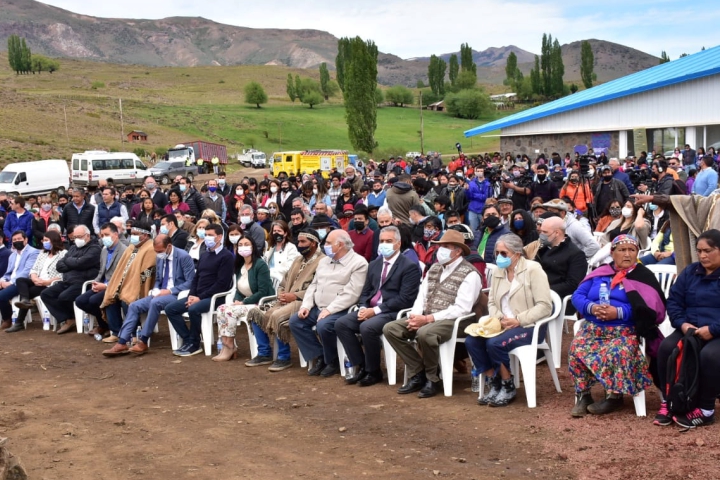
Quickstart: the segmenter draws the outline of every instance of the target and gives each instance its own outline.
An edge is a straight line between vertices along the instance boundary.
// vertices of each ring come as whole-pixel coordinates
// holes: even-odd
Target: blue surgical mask
[[[48,251],[50,251],[52,248],[52,242],[48,242],[43,242],[43,248]]]
[[[648,207],[651,211],[654,211],[658,209],[658,205],[651,203],[650,204],[649,202]]]
[[[203,239],[205,238],[206,233],[205,229],[197,229],[196,233],[198,238]]]
[[[335,254],[332,249],[332,246],[328,244],[327,243],[324,247],[324,251],[327,256],[332,259],[333,257],[334,259]]]
[[[517,230],[522,230],[524,227],[524,220],[514,220],[513,223],[514,228]]]
[[[182,192],[186,191],[187,186],[182,184],[180,185],[179,186],[179,190]]]
[[[322,240],[327,236],[327,230],[325,229],[318,229],[316,230],[319,236],[319,239]]]
[[[216,241],[215,237],[206,237],[205,240],[205,244],[208,249],[211,249],[215,247],[216,245]]]
[[[378,247],[378,254],[385,258],[391,257],[395,252],[393,245],[394,244],[386,243],[381,243]]]
[[[138,245],[140,243],[140,239],[139,235],[131,235],[130,238],[130,244],[134,245]]]
[[[113,241],[111,237],[107,237],[106,235],[106,237],[102,237],[102,241],[103,245],[107,248],[109,248],[113,245]]]
[[[160,233],[164,235],[168,235],[169,233],[169,231],[166,225],[162,225],[160,228]]]
[[[508,257],[506,257],[502,255],[498,255],[495,259],[495,264],[496,262],[497,267],[504,269],[509,267],[512,263],[512,260]]]

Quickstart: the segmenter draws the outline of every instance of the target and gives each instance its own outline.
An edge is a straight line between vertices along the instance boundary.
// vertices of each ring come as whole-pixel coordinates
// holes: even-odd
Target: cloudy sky
[[[543,32],[550,33],[563,44],[578,40],[593,38],[617,42],[657,56],[665,49],[673,60],[683,53],[691,53],[720,44],[720,11],[715,0],[575,0],[567,2],[543,0],[364,0],[352,2],[333,0],[268,0],[264,1],[232,0],[126,0],[120,1],[44,0],[48,4],[79,13],[100,17],[156,19],[173,16],[200,16],[222,23],[255,28],[309,28],[327,31],[336,36],[358,36],[374,40],[381,51],[405,58],[458,51],[460,43],[467,42],[476,50],[513,44],[534,53],[539,53]]]

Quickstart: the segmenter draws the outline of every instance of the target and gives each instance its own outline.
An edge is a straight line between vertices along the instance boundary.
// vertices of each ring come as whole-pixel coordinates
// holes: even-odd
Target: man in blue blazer
[[[148,342],[158,321],[160,314],[168,304],[177,301],[179,293],[184,290],[189,290],[195,275],[194,262],[187,252],[172,245],[170,236],[161,234],[154,239],[153,246],[157,254],[155,286],[150,295],[131,303],[119,334],[119,340],[114,347],[101,353],[105,356],[111,357],[131,353],[139,355],[146,353],[148,349]],[[135,345],[129,348],[127,344],[134,334],[140,319],[140,315],[147,312],[147,318],[143,326],[140,337]]]
[[[347,314],[336,321],[335,330],[338,338],[341,342],[352,365],[357,367],[353,376],[346,380],[347,384],[358,384],[362,386],[370,386],[382,381],[383,375],[380,366],[380,356],[382,345],[381,337],[384,325],[395,320],[400,310],[412,307],[418,293],[421,280],[419,265],[400,253],[401,236],[397,227],[387,226],[380,231],[378,251],[379,256],[369,264],[366,280],[358,302],[359,310]],[[357,337],[358,332],[362,338],[362,346]]]
[[[12,324],[11,320],[12,316],[12,308],[10,303],[13,298],[19,294],[16,285],[16,278],[28,278],[39,252],[40,251],[28,245],[28,237],[26,233],[20,229],[12,233],[12,253],[8,259],[7,268],[4,274],[0,279],[0,313],[2,316],[2,323],[0,328],[5,329],[9,328]]]

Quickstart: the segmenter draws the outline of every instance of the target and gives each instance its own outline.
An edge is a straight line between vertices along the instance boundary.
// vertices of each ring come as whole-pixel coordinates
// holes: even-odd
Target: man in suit
[[[166,194],[157,188],[157,184],[154,178],[149,174],[144,180],[144,186],[146,190],[150,193],[150,197],[155,205],[160,209],[164,209],[169,202]]]
[[[107,323],[102,317],[100,306],[103,300],[106,287],[116,268],[119,260],[127,247],[124,243],[120,241],[120,233],[116,225],[112,223],[106,223],[100,227],[100,240],[103,244],[103,248],[100,255],[100,270],[97,276],[94,280],[90,288],[75,300],[75,305],[83,311],[95,317],[97,321],[97,325],[88,333],[91,335],[99,334],[103,335],[109,328]]]
[[[188,242],[189,234],[183,230],[179,229],[177,217],[173,214],[168,214],[161,219],[160,234],[168,236],[173,246],[179,249],[184,250]]]
[[[2,324],[0,328],[5,329],[11,327],[12,307],[10,303],[13,298],[19,294],[16,285],[17,278],[28,278],[32,268],[39,253],[39,250],[29,246],[27,233],[21,230],[14,231],[11,237],[13,250],[7,262],[7,269],[0,280],[0,312],[2,316]]]
[[[124,321],[120,330],[118,342],[113,348],[103,351],[103,355],[110,357],[131,353],[142,355],[148,351],[148,342],[158,321],[160,314],[168,304],[177,301],[179,293],[184,290],[189,290],[195,275],[194,262],[187,252],[173,245],[169,236],[161,233],[154,239],[153,248],[157,255],[155,285],[149,296],[140,299],[130,304]],[[135,345],[131,347],[126,346],[135,332],[140,319],[140,315],[147,312],[147,318],[142,328],[142,332]]]
[[[380,231],[378,248],[380,256],[369,264],[367,277],[359,301],[360,309],[341,317],[335,324],[335,331],[343,346],[352,365],[357,367],[353,376],[346,383],[370,386],[382,381],[383,375],[380,366],[381,336],[384,325],[396,319],[398,311],[412,306],[419,289],[421,277],[417,264],[404,255],[400,254],[401,235],[396,226],[387,226]],[[357,335],[361,335],[364,352]]]

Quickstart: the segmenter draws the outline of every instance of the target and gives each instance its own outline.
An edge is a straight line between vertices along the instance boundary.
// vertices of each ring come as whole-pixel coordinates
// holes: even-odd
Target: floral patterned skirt
[[[245,319],[250,308],[254,308],[254,305],[248,305],[224,304],[217,308],[217,319],[219,334],[218,336],[235,337],[237,324]]]
[[[648,363],[640,348],[639,340],[632,327],[604,327],[585,321],[571,343],[569,351],[569,372],[573,377],[577,393],[589,390],[596,383],[600,383],[607,392],[636,395],[653,384],[648,369]]]

